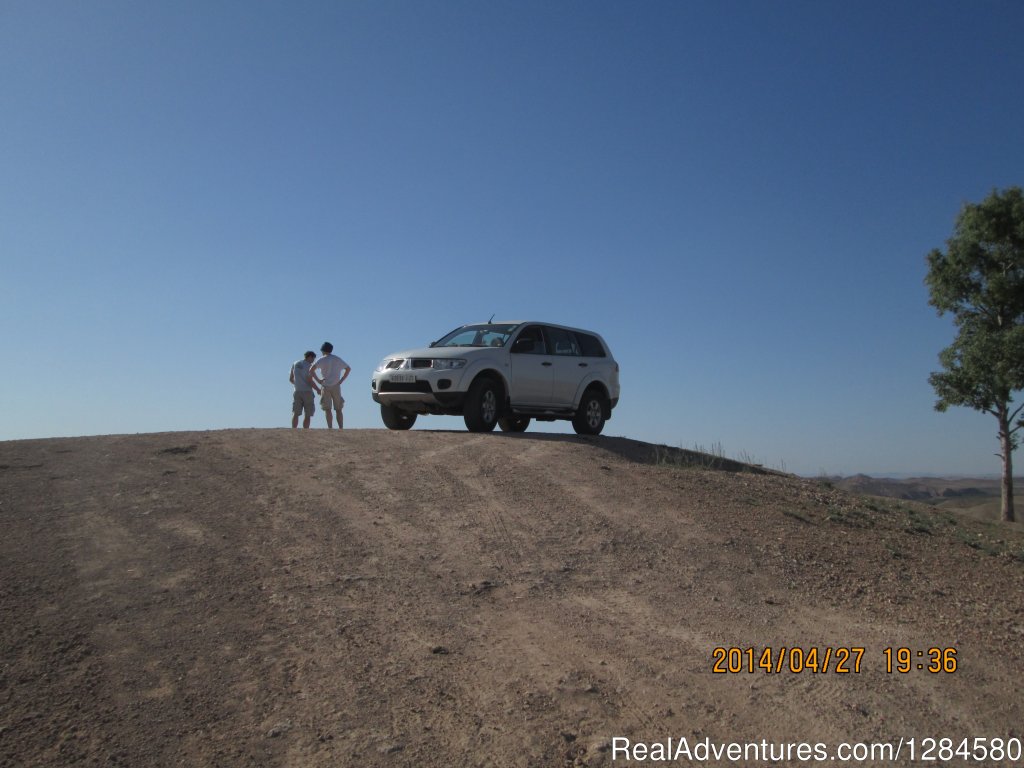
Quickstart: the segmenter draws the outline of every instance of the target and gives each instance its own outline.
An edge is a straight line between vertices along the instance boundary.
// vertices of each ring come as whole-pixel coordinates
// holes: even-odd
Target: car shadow
[[[656,465],[683,468],[699,468],[730,472],[745,472],[757,474],[785,475],[786,473],[708,453],[646,442],[623,437],[530,432],[517,433],[496,431],[490,435],[495,439],[586,444],[608,452],[634,463],[646,465]],[[437,430],[458,433],[460,430]]]

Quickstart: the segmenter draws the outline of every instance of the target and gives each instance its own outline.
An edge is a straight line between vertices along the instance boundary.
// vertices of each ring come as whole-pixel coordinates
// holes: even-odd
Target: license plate
[[[398,373],[390,375],[390,381],[394,383],[416,383],[416,375],[409,373]]]

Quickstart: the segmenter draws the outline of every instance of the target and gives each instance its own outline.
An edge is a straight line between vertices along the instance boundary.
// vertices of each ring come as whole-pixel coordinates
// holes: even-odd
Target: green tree
[[[996,416],[1002,463],[1002,520],[1015,520],[1013,489],[1012,454],[1019,442],[1018,432],[1024,424],[1021,405],[1014,404],[1014,393],[1024,390],[1024,195],[1018,186],[1001,192],[993,191],[983,202],[963,206],[945,252],[935,249],[928,254],[929,271],[925,281],[930,291],[930,302],[941,315],[949,312],[959,330],[953,344],[941,352],[938,358],[944,370],[930,374],[929,380],[937,395],[936,409],[943,412],[951,406],[965,406]]]

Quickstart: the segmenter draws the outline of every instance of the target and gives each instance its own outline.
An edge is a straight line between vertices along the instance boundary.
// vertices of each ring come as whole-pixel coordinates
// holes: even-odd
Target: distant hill
[[[881,497],[919,501],[943,508],[963,511],[981,519],[998,520],[1001,500],[1001,483],[999,478],[945,478],[925,477],[896,479],[859,474],[846,477],[828,477],[827,480],[837,487],[857,493]],[[1024,478],[1015,478],[1015,488],[1024,489]]]
[[[739,463],[619,438],[422,431],[236,430],[0,442],[0,764],[13,765],[391,767],[624,765],[623,743],[756,744],[878,742],[912,737],[1019,736],[1024,710],[1020,671],[1024,666],[1024,538],[1020,526],[994,524],[910,501],[861,495],[822,482],[754,470]],[[908,648],[907,671],[887,670],[886,648]],[[746,765],[807,764],[747,753]],[[969,499],[969,484],[934,489],[934,499],[950,489]],[[939,672],[928,672],[930,648],[939,648]]]

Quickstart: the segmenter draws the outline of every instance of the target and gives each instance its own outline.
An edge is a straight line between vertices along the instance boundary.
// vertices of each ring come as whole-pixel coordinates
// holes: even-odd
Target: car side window
[[[580,350],[574,334],[566,330],[552,327],[545,327],[545,334],[548,340],[548,347],[551,354],[566,356],[580,356]]]
[[[543,355],[548,353],[546,346],[543,332],[540,326],[528,326],[521,331],[512,347],[511,352],[515,354],[538,354]]]
[[[593,335],[580,332],[576,332],[575,335],[578,341],[582,351],[582,355],[588,357],[606,357],[605,351],[600,341]]]

